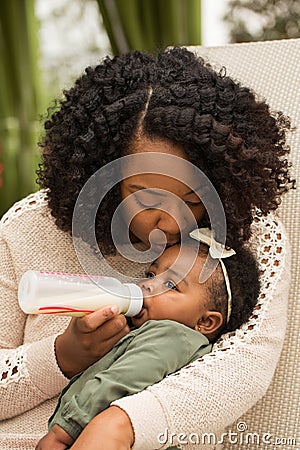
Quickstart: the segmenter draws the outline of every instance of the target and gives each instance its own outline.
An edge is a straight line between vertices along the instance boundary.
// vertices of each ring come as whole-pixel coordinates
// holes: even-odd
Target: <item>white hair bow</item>
[[[224,245],[219,243],[215,241],[212,235],[212,230],[208,228],[199,228],[194,230],[190,233],[190,237],[198,241],[206,244],[209,248],[209,252],[210,256],[214,259],[219,259],[220,264],[223,272],[227,293],[227,323],[229,322],[231,314],[232,306],[232,295],[231,291],[230,282],[227,270],[222,260],[229,257],[237,253],[232,249],[226,249]]]
[[[219,243],[215,241],[212,235],[212,230],[208,228],[199,228],[194,230],[189,234],[191,238],[195,239],[208,245],[209,247],[209,252],[210,256],[214,259],[222,259],[230,257],[236,253],[233,249],[226,249],[224,245]]]

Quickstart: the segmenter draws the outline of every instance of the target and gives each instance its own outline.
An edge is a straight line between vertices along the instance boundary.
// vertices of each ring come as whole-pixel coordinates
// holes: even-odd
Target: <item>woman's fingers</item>
[[[80,332],[85,333],[93,332],[98,328],[104,326],[101,330],[107,328],[108,332],[113,332],[113,329],[116,328],[116,332],[119,332],[126,324],[126,320],[124,316],[118,315],[119,310],[116,305],[112,305],[95,311],[82,317],[74,319],[73,320],[77,322],[77,326]],[[106,324],[110,324],[110,327],[105,327]],[[114,317],[115,321],[111,321]]]
[[[65,332],[57,337],[55,345],[57,361],[64,374],[69,378],[84,370],[111,350],[114,345],[124,336],[130,331],[125,316],[118,314],[118,309],[112,306],[106,307],[80,318],[73,318],[70,322]]]
[[[93,362],[104,356],[118,341],[130,331],[126,319],[124,315],[119,315],[110,319],[101,325],[96,325],[97,321],[91,325],[89,322],[82,323],[81,321],[75,321],[71,329],[79,342],[79,346],[87,355],[93,359]]]

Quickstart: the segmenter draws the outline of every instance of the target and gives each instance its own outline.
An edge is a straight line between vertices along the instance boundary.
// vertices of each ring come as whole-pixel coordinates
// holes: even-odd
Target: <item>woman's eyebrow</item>
[[[191,194],[195,194],[199,196],[200,195],[198,191],[200,191],[202,186],[198,186],[197,188],[193,189],[192,189],[184,194],[184,196],[191,195]]]
[[[164,193],[164,190],[160,190],[148,188],[144,186],[131,184],[127,186],[129,187],[129,188],[136,191],[139,190],[147,190],[147,194],[148,193],[160,196],[164,196],[168,195]]]
[[[157,195],[160,196],[164,196],[168,195],[167,193],[165,194],[163,189],[153,189],[145,187],[145,186],[133,184],[129,184],[128,187],[131,189],[136,191],[141,190],[146,190],[151,194]],[[190,190],[184,194],[183,195],[183,196],[187,196],[193,194],[199,195],[200,194],[196,191],[199,191],[201,187],[201,185],[194,190]]]

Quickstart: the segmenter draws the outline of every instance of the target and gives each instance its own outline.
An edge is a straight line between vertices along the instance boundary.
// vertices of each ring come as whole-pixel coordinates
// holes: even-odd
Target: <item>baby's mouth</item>
[[[135,319],[139,319],[143,316],[145,311],[146,311],[146,308],[143,306],[141,310],[137,315],[132,318]]]
[[[140,312],[135,316],[132,318],[136,319],[140,319],[144,314],[147,309],[147,306],[145,301],[145,297],[144,296],[142,308]]]

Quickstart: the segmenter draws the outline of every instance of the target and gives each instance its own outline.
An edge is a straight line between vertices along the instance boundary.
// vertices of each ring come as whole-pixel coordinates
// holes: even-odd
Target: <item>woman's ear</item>
[[[223,322],[223,317],[221,313],[217,311],[206,311],[204,315],[200,318],[199,319],[195,327],[194,326],[195,331],[201,332],[203,334],[210,338],[210,335],[214,335],[218,329],[222,326]]]

